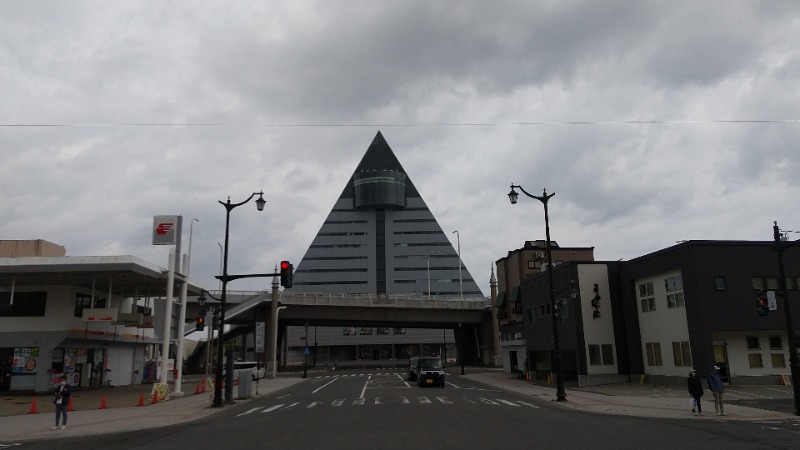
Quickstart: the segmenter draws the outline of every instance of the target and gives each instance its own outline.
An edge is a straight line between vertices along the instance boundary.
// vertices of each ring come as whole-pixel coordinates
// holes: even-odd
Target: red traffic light
[[[284,288],[291,288],[293,284],[293,265],[288,261],[281,261],[280,266],[280,276],[281,280],[280,283]]]
[[[205,317],[203,316],[198,316],[196,319],[196,331],[203,331],[205,327]]]

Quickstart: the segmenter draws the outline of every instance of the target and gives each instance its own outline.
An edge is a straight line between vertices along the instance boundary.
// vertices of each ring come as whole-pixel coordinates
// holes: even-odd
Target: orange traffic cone
[[[151,402],[151,404],[154,404],[158,403],[158,393],[156,392],[154,392],[153,395]]]
[[[37,407],[37,401],[35,397],[32,400],[31,408],[29,412],[29,414],[38,414]]]
[[[107,409],[106,397],[104,393],[103,393],[101,398],[101,402],[100,409]]]
[[[67,411],[70,412],[74,411],[73,403],[73,399],[71,395],[69,398]]]
[[[143,392],[142,394],[140,391],[140,395],[138,404],[135,406],[143,406],[145,405],[144,400]]]
[[[196,384],[195,395],[196,395],[201,393],[200,386],[200,384],[198,383]]]
[[[202,377],[202,380],[201,393],[205,393],[206,391],[206,387],[207,379],[206,377]]]

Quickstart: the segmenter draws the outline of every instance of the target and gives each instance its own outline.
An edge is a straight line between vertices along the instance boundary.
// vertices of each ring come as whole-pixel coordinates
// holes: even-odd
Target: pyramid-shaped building
[[[386,295],[406,295],[420,299],[433,298],[440,299],[483,298],[483,294],[466,267],[459,268],[460,258],[450,239],[440,226],[383,136],[378,132],[361,160],[294,273],[294,281],[291,293],[332,293]],[[399,329],[377,330],[317,329],[318,346],[329,347],[327,355],[316,355],[332,359],[405,357],[409,354],[435,353],[434,349],[426,352],[424,345],[430,344],[431,349],[442,344],[442,330]],[[297,340],[298,326],[288,333],[290,355]],[[355,345],[358,349],[344,348]]]

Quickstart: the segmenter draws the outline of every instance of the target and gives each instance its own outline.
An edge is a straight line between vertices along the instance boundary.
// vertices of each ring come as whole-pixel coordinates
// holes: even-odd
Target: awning
[[[505,291],[501,291],[497,296],[495,305],[496,307],[501,308],[505,306],[506,300],[505,295]]]
[[[512,288],[511,295],[509,299],[510,302],[515,303],[519,301],[519,298],[520,290],[519,286],[514,286],[516,287]]]

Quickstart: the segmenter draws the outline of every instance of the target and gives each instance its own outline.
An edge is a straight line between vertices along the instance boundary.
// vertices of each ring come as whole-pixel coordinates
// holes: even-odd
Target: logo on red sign
[[[160,223],[156,228],[155,230],[156,234],[161,235],[166,235],[171,229],[174,225],[174,223]]]

